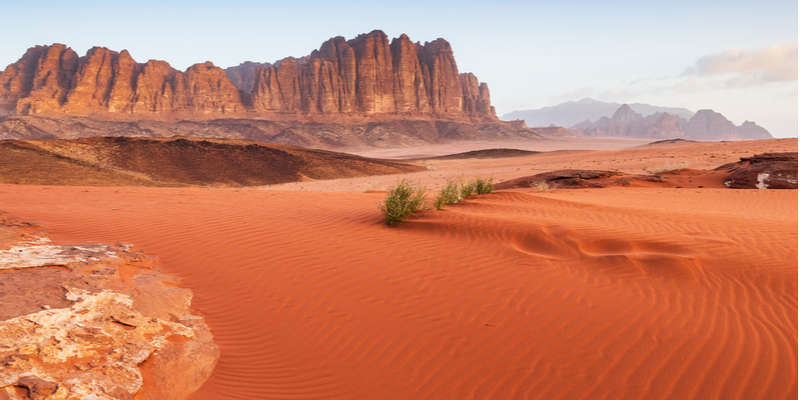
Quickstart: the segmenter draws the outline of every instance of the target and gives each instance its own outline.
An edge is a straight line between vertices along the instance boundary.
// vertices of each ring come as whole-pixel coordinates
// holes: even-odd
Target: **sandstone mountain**
[[[752,122],[747,121],[740,127],[736,126],[722,115],[711,110],[700,110],[691,117],[688,121],[678,116],[665,113],[657,113],[644,117],[640,114],[635,112],[626,104],[622,104],[611,118],[602,117],[595,122],[585,121],[570,127],[569,130],[583,136],[602,137],[619,137],[661,139],[732,140],[769,139],[773,138],[765,129]]]
[[[29,138],[70,138],[92,136],[170,136],[174,135],[228,137],[316,148],[337,148],[355,146],[391,147],[476,139],[542,139],[536,131],[499,121],[491,104],[488,86],[472,74],[459,72],[450,44],[444,38],[424,43],[412,42],[405,34],[390,41],[384,33],[377,30],[349,40],[339,37],[332,38],[308,56],[297,58],[290,57],[271,63],[247,62],[224,70],[208,62],[193,65],[184,71],[178,71],[164,61],[154,60],[139,64],[125,49],[120,52],[94,46],[84,57],[62,44],[34,47],[0,73],[0,139]]]
[[[111,119],[168,119],[175,117],[212,115],[217,117],[245,113],[261,116],[276,114],[396,114],[494,118],[488,86],[469,73],[459,73],[450,44],[442,38],[423,44],[412,42],[405,34],[390,41],[382,31],[374,31],[347,41],[341,37],[332,38],[308,56],[298,59],[288,57],[273,64],[247,63],[224,70],[209,62],[194,65],[182,72],[161,61],[136,62],[127,51],[116,52],[102,47],[94,47],[81,57],[66,45],[37,46],[28,50],[19,61],[8,66],[0,75],[0,112],[4,115],[93,115]]]

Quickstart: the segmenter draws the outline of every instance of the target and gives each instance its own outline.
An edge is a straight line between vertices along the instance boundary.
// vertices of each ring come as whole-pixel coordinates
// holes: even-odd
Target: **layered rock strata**
[[[298,115],[319,114],[371,115],[384,114],[437,116],[496,120],[487,85],[469,73],[459,73],[450,44],[444,38],[423,44],[412,42],[405,34],[390,41],[382,31],[373,31],[348,41],[341,37],[332,38],[308,56],[298,59],[289,57],[272,64],[247,63],[224,70],[209,62],[193,65],[182,73],[163,61],[152,60],[138,64],[127,51],[117,52],[101,47],[93,47],[82,57],[64,44],[30,48],[23,57],[0,73],[0,115],[91,115],[108,119],[176,119],[188,116],[222,116],[247,114],[256,117],[284,114]]]
[[[179,280],[160,274],[154,257],[132,250],[130,244],[63,246],[50,245],[45,231],[41,226],[22,222],[0,211],[0,296],[3,300],[0,321],[0,398],[59,399],[87,398],[108,399],[181,399],[198,389],[210,375],[219,356],[219,351],[203,318],[189,313],[192,291],[175,287]]]

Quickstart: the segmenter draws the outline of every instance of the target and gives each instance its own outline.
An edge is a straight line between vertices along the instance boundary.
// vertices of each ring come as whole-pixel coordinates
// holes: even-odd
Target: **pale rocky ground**
[[[174,287],[179,282],[160,273],[154,259],[123,244],[111,245],[90,244],[77,246],[51,245],[42,226],[24,223],[0,211],[0,297],[4,301],[0,319],[0,399],[181,399],[198,389],[211,373],[219,355],[219,351],[203,318],[189,313],[192,296],[191,290]]]

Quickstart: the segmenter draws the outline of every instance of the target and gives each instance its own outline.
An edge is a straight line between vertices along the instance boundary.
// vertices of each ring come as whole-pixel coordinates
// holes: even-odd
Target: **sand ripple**
[[[1,186],[2,208],[23,219],[47,223],[55,243],[126,241],[159,256],[166,274],[179,276],[195,293],[195,304],[210,325],[223,354],[212,377],[193,398],[488,399],[789,399],[797,396],[797,191],[699,190],[631,188],[553,192],[544,196],[514,191],[478,197],[440,212],[425,212],[412,223],[393,229],[383,226],[376,205],[382,194],[312,193],[247,190],[108,188],[53,188]]]

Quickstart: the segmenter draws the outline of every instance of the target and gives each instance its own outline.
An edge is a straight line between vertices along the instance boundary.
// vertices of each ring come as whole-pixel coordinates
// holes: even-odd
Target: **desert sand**
[[[564,151],[511,158],[425,161],[430,170],[402,175],[309,182],[242,189],[20,186],[0,184],[0,208],[22,219],[45,223],[55,244],[128,242],[160,258],[162,269],[194,292],[193,306],[206,320],[222,353],[213,375],[192,398],[411,399],[797,399],[797,305],[797,190],[726,190],[704,171],[757,153],[797,150],[797,139],[717,143],[693,143],[637,148],[642,143],[593,144],[593,140],[563,142]],[[636,173],[664,163],[685,163],[697,172],[695,187],[634,187],[545,191],[515,189],[477,196],[441,211],[425,211],[395,228],[386,227],[376,206],[399,176],[426,183],[433,190],[451,175],[489,176],[502,180],[563,168],[591,168]],[[433,146],[421,149],[363,151],[359,154],[383,157],[428,156],[475,150],[466,146]],[[531,145],[493,143],[485,146],[548,150]]]

